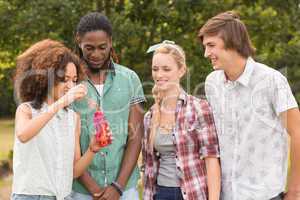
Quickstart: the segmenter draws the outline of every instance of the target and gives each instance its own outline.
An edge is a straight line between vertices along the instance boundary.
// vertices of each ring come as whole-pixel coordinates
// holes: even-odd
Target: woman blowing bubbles
[[[85,96],[87,91],[84,85],[80,84],[75,86],[83,77],[83,73],[78,58],[68,49],[58,42],[51,40],[43,40],[33,45],[21,55],[17,58],[16,85],[17,93],[22,103],[18,107],[16,112],[14,153],[13,164],[13,181],[12,200],[27,199],[33,200],[38,199],[46,200],[51,199],[56,199],[61,200],[68,196],[71,192],[73,177],[77,177],[81,175],[85,169],[92,160],[95,154],[100,148],[99,144],[92,139],[88,149],[81,158],[79,141],[80,133],[80,116],[67,107],[73,102]]]
[[[154,51],[152,62],[152,75],[155,85],[152,92],[154,96],[155,102],[150,111],[146,113],[144,120],[145,126],[145,133],[143,143],[143,159],[145,168],[144,175],[144,200],[178,200],[182,199],[195,200],[218,200],[220,191],[220,181],[219,148],[212,113],[207,101],[198,99],[195,97],[187,94],[180,86],[180,81],[186,71],[185,54],[181,47],[170,41],[164,41],[163,43],[150,47],[148,52]]]

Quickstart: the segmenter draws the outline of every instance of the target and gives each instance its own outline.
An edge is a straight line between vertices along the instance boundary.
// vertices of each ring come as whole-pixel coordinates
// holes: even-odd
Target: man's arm
[[[128,180],[137,163],[138,158],[141,150],[141,145],[143,130],[143,110],[140,104],[138,103],[136,104],[131,105],[130,109],[128,127],[128,139],[126,148],[124,153],[122,162],[118,177],[116,181],[122,188],[123,189],[125,188]],[[119,194],[115,188],[111,186],[108,186],[105,190],[104,194],[101,196],[100,200],[108,199],[112,200],[116,200],[120,198]]]
[[[143,110],[141,105],[139,104],[135,104],[131,106],[129,116],[128,129],[128,138],[127,145],[123,158],[122,162],[121,169],[118,176],[117,181],[124,189],[131,174],[137,163],[138,158],[141,150],[141,145],[143,130]]]
[[[290,136],[290,147],[291,145],[290,151],[291,163],[290,174],[288,182],[288,191],[285,200],[300,200],[300,116],[299,109],[297,108],[293,108],[281,113],[280,115],[282,120],[283,124],[287,130],[287,131]]]
[[[218,200],[220,199],[221,181],[221,173],[219,159],[214,157],[207,157],[205,158],[205,162],[207,173],[207,180],[208,188],[209,200]]]
[[[91,194],[92,196],[96,196],[100,197],[103,192],[104,191],[90,175],[88,172],[89,171],[85,171],[79,178],[79,180]]]

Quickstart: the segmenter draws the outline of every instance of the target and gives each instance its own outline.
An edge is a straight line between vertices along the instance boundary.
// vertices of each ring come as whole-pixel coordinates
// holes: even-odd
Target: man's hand
[[[120,195],[116,189],[112,186],[108,186],[104,188],[104,192],[98,200],[118,200],[120,199]]]
[[[92,192],[93,200],[98,200],[103,194],[105,190],[104,188],[96,187],[98,188],[93,188],[91,192],[90,190],[91,194]]]

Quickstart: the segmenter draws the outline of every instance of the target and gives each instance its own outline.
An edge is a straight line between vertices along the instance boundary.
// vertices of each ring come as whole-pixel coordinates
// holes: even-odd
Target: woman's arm
[[[214,157],[207,157],[205,158],[205,162],[207,173],[207,179],[209,198],[207,199],[212,200],[219,200],[220,196],[221,184],[221,171],[219,161],[219,159]]]
[[[81,125],[80,118],[79,114],[76,114],[76,120],[75,139],[75,156],[74,160],[73,177],[76,178],[77,178],[83,174],[86,169],[92,161],[94,157],[95,153],[99,151],[101,147],[96,142],[95,137],[92,137],[89,147],[82,157],[81,155],[80,140],[80,135]]]
[[[49,106],[46,111],[42,113],[36,117],[32,118],[31,109],[28,105],[24,104],[21,104],[18,108],[17,107],[15,125],[16,135],[19,140],[24,143],[28,141],[32,138],[39,133],[39,132],[59,110],[67,106],[74,101],[81,98],[86,95],[86,89],[84,85],[80,84],[72,88],[62,97]]]
[[[15,126],[16,134],[17,138],[23,143],[27,142],[39,133],[39,132],[49,121],[56,114],[58,110],[64,107],[64,103],[61,101],[57,101],[49,107],[47,111],[43,113],[36,117],[32,118],[31,109],[28,105],[24,104],[19,105],[16,112]]]

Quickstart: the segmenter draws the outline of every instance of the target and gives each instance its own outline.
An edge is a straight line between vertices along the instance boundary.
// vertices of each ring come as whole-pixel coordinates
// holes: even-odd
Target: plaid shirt
[[[182,91],[177,102],[176,115],[176,126],[174,134],[174,143],[176,146],[176,163],[177,169],[181,172],[180,182],[183,198],[187,200],[204,200],[208,199],[207,173],[206,173],[204,157],[219,157],[219,149],[217,136],[212,113],[209,105],[206,100],[201,100],[189,95]],[[143,141],[143,150],[144,178],[143,176],[144,187],[143,200],[152,200],[154,195],[156,192],[156,181],[158,173],[159,163],[159,159],[158,154],[151,151],[149,139],[151,115],[151,109],[145,114],[144,121],[145,131]]]

